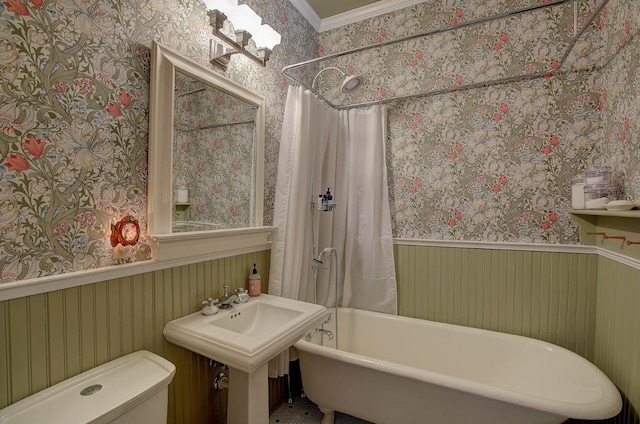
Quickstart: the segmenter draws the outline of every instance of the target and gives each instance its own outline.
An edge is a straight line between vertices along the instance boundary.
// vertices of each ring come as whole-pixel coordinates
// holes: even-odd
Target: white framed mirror
[[[219,256],[223,252],[248,252],[268,247],[273,227],[263,226],[264,151],[265,100],[262,96],[196,63],[165,47],[153,42],[151,46],[151,62],[148,203],[148,240],[154,260],[167,260],[189,258],[202,260]]]

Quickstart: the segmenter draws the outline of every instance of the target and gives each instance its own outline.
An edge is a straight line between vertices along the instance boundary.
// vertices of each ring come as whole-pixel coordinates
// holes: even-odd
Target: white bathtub
[[[528,338],[466,327],[352,309],[342,308],[339,312],[339,351],[334,348],[335,339],[330,341],[324,335],[324,346],[319,345],[320,334],[316,332],[311,341],[300,340],[295,345],[299,353],[304,393],[324,412],[323,423],[332,423],[335,410],[378,424],[548,424],[562,423],[569,418],[586,419],[605,419],[616,415],[621,409],[621,398],[617,389],[601,371],[584,358],[559,346]],[[332,322],[324,327],[335,332]]]

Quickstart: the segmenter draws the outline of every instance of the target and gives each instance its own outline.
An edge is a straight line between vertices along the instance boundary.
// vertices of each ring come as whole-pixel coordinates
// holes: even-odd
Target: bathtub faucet
[[[334,337],[333,333],[329,330],[327,330],[323,328],[319,328],[315,330],[317,331],[316,332],[320,333],[323,335],[327,335],[329,340],[332,340]]]

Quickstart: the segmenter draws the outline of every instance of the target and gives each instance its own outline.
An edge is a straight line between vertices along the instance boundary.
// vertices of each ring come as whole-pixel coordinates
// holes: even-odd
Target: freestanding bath
[[[304,392],[324,413],[323,424],[333,423],[333,412],[338,411],[379,424],[415,423],[458,424],[559,424],[570,418],[585,419],[605,419],[616,415],[621,409],[621,398],[617,389],[601,371],[581,356],[555,345],[529,338],[490,331],[353,309],[339,308],[339,350],[335,348],[335,337],[330,341],[326,332],[317,332],[294,344],[299,353]],[[319,344],[322,337],[325,346]]]

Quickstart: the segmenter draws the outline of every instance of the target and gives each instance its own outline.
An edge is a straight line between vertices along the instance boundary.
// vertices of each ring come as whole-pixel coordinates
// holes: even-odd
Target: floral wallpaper
[[[131,213],[146,227],[149,53],[140,43],[153,39],[206,66],[210,29],[204,5],[191,0],[124,0],[119,2],[71,0],[2,0],[0,8],[0,283],[117,264],[108,241],[111,223]],[[609,164],[624,171],[625,196],[637,200],[640,195],[640,146],[638,130],[640,80],[638,76],[640,4],[633,0],[612,0],[595,23],[580,40],[568,61],[571,65],[554,76],[413,99],[389,104],[388,170],[395,237],[554,243],[577,243],[576,228],[565,211],[569,204],[566,179],[591,163]],[[557,67],[573,31],[573,12],[566,7],[556,7],[433,37],[428,40],[344,57],[331,64],[365,76],[364,89],[350,98],[335,93],[340,105],[442,87],[455,90],[470,82]],[[265,68],[240,55],[233,55],[226,76],[266,96],[265,224],[272,222],[281,123],[289,80],[280,71],[282,67],[322,55],[535,4],[546,0],[433,0],[318,35],[287,0],[245,0],[266,22],[282,34],[282,44],[276,46]],[[319,91],[330,98],[336,75],[327,72],[319,80]],[[581,25],[598,1],[580,0],[578,21]],[[147,247],[140,242],[131,261],[148,259]],[[320,68],[311,65],[301,70],[302,79],[309,82]]]
[[[123,261],[113,259],[109,241],[110,225],[127,214],[139,219],[144,236],[146,224],[149,79],[149,53],[140,43],[153,39],[206,66],[211,29],[204,5],[197,0],[124,0],[120,1],[46,0],[5,0],[0,3],[0,227],[0,283],[113,265]],[[254,9],[283,36],[282,44],[275,48],[267,67],[261,67],[239,55],[232,58],[227,75],[267,97],[267,198],[273,198],[278,141],[286,93],[286,81],[278,71],[283,65],[311,58],[317,49],[316,32],[287,0],[259,1]],[[148,246],[139,242],[130,262],[149,258]]]
[[[640,3],[636,1],[612,1],[606,8],[602,25],[608,30],[604,31],[606,51],[610,52],[611,57],[601,71],[601,100],[597,107],[601,112],[603,131],[603,136],[601,140],[603,160],[624,174],[624,190],[627,199],[640,203],[640,40]]]
[[[561,72],[539,78],[456,91],[457,87],[505,77],[558,69],[573,32],[573,3],[436,35],[342,57],[321,66],[338,66],[350,74],[364,74],[364,88],[348,96],[339,94],[339,75],[323,74],[318,85],[320,92],[336,104],[345,105],[446,88],[452,92],[391,103],[389,109],[388,168],[394,237],[409,238],[550,243],[577,243],[577,227],[566,211],[570,206],[568,180],[590,164],[604,164],[626,169],[626,194],[633,198],[638,166],[637,142],[626,145],[608,143],[612,127],[629,134],[637,115],[638,91],[628,89],[637,83],[637,47],[626,46],[625,67],[610,66],[604,73],[598,69],[619,50],[621,39],[630,40],[637,21],[637,4],[629,0],[612,0],[580,39]],[[540,3],[536,1],[522,2],[429,1],[401,11],[374,18],[321,34],[319,50],[323,55],[388,40],[497,13]],[[600,2],[582,1],[578,3],[578,25],[580,29]],[[616,107],[625,109],[623,115],[607,112],[607,85],[616,85]]]
[[[504,1],[479,6],[476,1],[456,2],[430,1],[406,10],[375,18],[321,35],[321,50],[324,55],[364,45],[382,44],[377,48],[356,53],[323,63],[343,69],[351,74],[365,73],[364,88],[338,98],[339,84],[323,82],[322,78],[331,79],[339,74],[324,73],[317,84],[320,93],[342,105],[463,87],[467,85],[554,69],[560,66],[562,55],[571,41],[569,34],[573,32],[573,3],[528,12],[462,28],[409,39],[403,42],[384,45],[385,41],[436,30],[493,16],[512,10],[521,10],[529,5],[515,2],[507,9]],[[581,22],[587,18],[590,2],[580,2]]]
[[[255,124],[256,110],[254,106],[213,88],[196,83],[184,82],[177,86],[175,105],[176,117],[174,139],[174,190],[179,186],[187,187],[189,194],[189,221],[213,224],[218,228],[234,228],[251,226],[255,211],[253,201],[255,190],[254,184],[255,166]]]
[[[104,266],[112,263],[111,248],[107,238],[111,223],[129,214],[143,219],[146,205],[148,62],[148,53],[126,42],[113,43],[113,38],[127,23],[123,16],[131,14],[126,3],[89,5],[79,1],[26,1],[4,1],[0,13],[0,84],[0,124],[2,128],[0,139],[0,187],[1,205],[0,278],[2,282]],[[145,258],[149,253],[141,243],[136,250],[137,257]]]

